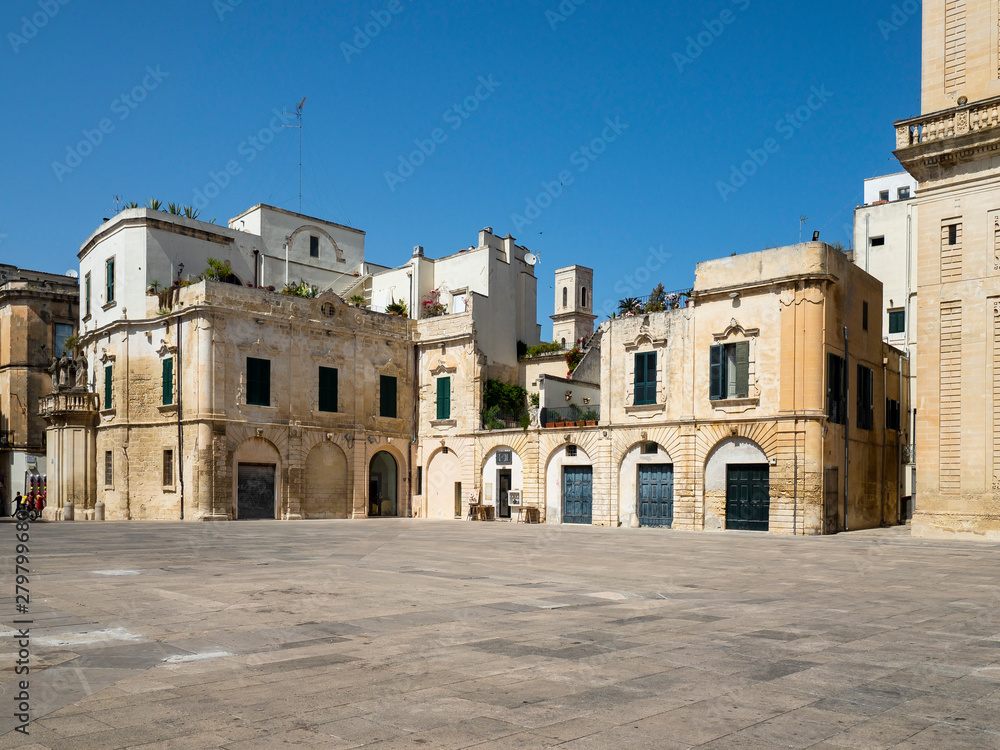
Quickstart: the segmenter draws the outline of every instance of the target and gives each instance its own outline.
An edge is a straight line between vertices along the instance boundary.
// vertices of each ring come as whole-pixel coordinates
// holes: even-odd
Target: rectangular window
[[[745,398],[749,397],[749,342],[736,342],[711,347],[710,356],[710,400],[719,400]]]
[[[952,246],[958,244],[958,228],[959,228],[957,224],[952,224],[947,227],[948,236],[947,245]]]
[[[870,237],[870,246],[874,247],[881,246],[885,245],[885,236],[879,236],[877,237]]]
[[[874,428],[874,383],[873,370],[858,363],[857,368],[857,425],[859,429],[870,430]]]
[[[319,258],[319,237],[315,236],[310,236],[310,257],[315,258]]]
[[[90,318],[91,314],[92,281],[91,273],[88,272],[85,276],[84,285],[84,302],[85,316]]]
[[[863,302],[862,311],[862,324],[863,330],[868,331],[868,317],[869,309],[868,302]]]
[[[174,481],[173,456],[173,450],[169,449],[163,450],[162,481],[164,487],[173,486]]]
[[[898,189],[897,194],[898,200],[908,200],[910,197],[910,187],[902,187]]]
[[[247,364],[246,404],[251,405],[270,407],[270,360],[247,357]]]
[[[888,334],[900,334],[905,332],[905,309],[888,310]]]
[[[837,355],[828,353],[827,378],[827,415],[829,422],[837,424],[845,424],[847,415],[846,400],[845,360]]]
[[[657,354],[653,352],[635,354],[634,405],[651,405],[657,403]]]
[[[107,410],[113,408],[112,396],[113,386],[113,365],[105,365],[104,390],[104,396],[103,409]]]
[[[886,398],[886,429],[899,431],[901,424],[900,401]]]
[[[576,457],[578,454],[578,450],[576,445],[568,445],[566,451],[566,455],[569,457]]]
[[[888,201],[889,199],[889,191],[887,190],[883,190],[885,191],[880,191],[879,196],[879,201]]]
[[[162,405],[168,406],[173,404],[173,358],[165,358],[162,362]]]
[[[642,448],[642,455],[656,455],[659,451],[659,447],[657,443],[653,442],[649,442],[644,444]]]
[[[380,376],[380,417],[397,418],[397,381],[396,377],[390,376]]]
[[[106,295],[105,304],[112,304],[115,300],[115,258],[111,258],[106,261]]]
[[[54,352],[55,356],[66,355],[72,357],[73,351],[66,351],[66,342],[73,334],[73,326],[69,324],[56,323],[54,327]]]
[[[418,466],[417,468],[416,481],[416,495],[423,495],[423,468]]]
[[[319,388],[318,401],[319,411],[326,412],[338,412],[338,370],[335,368],[319,367]]]
[[[940,256],[940,273],[942,282],[958,281],[963,278],[963,253],[962,249],[963,239],[962,224],[954,222],[949,224],[942,224],[942,244]]]
[[[113,487],[114,474],[113,473],[113,455],[112,451],[105,451],[104,478],[104,483],[105,487]]]
[[[451,406],[450,402],[451,398],[451,377],[442,377],[437,379],[437,420],[450,420]]]

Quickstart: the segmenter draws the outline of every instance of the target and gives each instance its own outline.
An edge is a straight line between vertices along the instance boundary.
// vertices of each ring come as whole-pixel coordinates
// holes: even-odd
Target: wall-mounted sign
[[[496,462],[498,466],[508,466],[513,464],[512,456],[512,450],[499,450],[496,454]]]
[[[521,507],[521,490],[508,490],[508,505],[512,507]]]

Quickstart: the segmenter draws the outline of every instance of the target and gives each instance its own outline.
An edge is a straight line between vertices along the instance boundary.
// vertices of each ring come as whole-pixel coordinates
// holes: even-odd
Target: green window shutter
[[[115,263],[114,259],[109,259],[106,264],[106,304],[109,304],[115,301]]]
[[[338,412],[338,370],[334,368],[319,367],[319,410],[325,412]]]
[[[450,419],[451,377],[442,377],[437,380],[437,420],[446,420]]]
[[[104,409],[111,409],[112,407],[113,365],[106,365],[105,370],[104,395]]]
[[[173,404],[173,358],[165,358],[162,363],[162,402],[164,406]]]
[[[710,400],[720,400],[725,398],[725,381],[724,374],[725,348],[721,345],[713,345],[710,351]]]
[[[397,414],[397,378],[390,376],[380,376],[380,417],[396,418]]]
[[[645,404],[655,404],[657,400],[656,388],[657,384],[657,356],[655,352],[646,354],[646,377]]]
[[[736,362],[736,398],[747,398],[749,395],[749,350],[750,346],[749,342],[739,342],[735,344]]]
[[[270,406],[270,360],[247,358],[247,376],[246,401],[248,405]]]

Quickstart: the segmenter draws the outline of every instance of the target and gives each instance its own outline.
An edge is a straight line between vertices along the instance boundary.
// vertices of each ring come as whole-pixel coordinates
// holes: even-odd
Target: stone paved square
[[[15,733],[14,525],[1,525],[5,585],[0,748],[355,748],[928,748],[1000,748],[1000,545],[911,539],[903,529],[801,539],[749,534],[384,519],[377,521],[35,524],[31,528],[31,736]]]

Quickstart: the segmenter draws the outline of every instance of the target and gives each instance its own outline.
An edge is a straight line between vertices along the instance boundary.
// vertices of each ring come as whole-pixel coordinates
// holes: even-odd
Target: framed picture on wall
[[[508,505],[511,507],[521,507],[521,490],[508,490]]]

